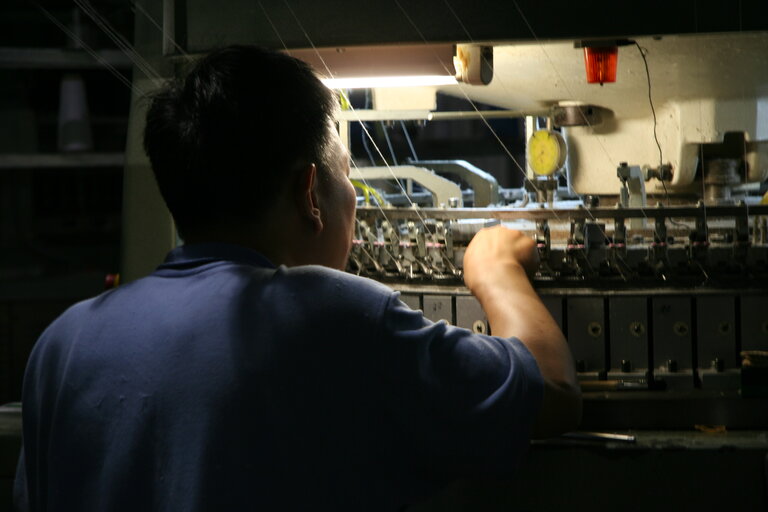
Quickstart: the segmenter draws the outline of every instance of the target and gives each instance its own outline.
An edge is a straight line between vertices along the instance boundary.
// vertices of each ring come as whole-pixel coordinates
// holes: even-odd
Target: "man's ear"
[[[318,233],[323,230],[323,226],[319,204],[318,195],[316,191],[317,185],[317,166],[313,163],[304,168],[299,175],[298,184],[298,189],[296,192],[297,204],[300,217],[310,222],[314,231]]]

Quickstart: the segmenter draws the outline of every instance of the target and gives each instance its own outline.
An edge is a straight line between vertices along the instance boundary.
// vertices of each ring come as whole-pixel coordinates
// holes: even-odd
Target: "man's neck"
[[[186,244],[213,243],[222,243],[236,245],[250,249],[260,253],[276,265],[294,266],[298,263],[293,255],[296,251],[291,249],[293,240],[286,236],[293,230],[287,227],[275,233],[269,233],[262,229],[253,227],[249,229],[239,225],[237,230],[225,227],[221,228],[203,228],[189,234],[184,240]]]

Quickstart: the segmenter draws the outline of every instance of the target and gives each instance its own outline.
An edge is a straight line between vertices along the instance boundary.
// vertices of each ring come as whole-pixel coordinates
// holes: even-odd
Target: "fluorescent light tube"
[[[370,77],[346,78],[326,78],[321,80],[329,89],[381,88],[419,86],[436,86],[457,84],[457,80],[453,76],[441,75],[430,75],[426,76],[402,76]]]

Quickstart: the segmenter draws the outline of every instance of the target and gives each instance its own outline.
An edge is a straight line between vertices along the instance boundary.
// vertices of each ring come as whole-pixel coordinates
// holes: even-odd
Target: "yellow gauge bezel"
[[[527,155],[529,165],[535,174],[541,176],[550,176],[564,166],[567,154],[567,149],[565,141],[563,137],[560,133],[550,130],[543,129],[533,133],[528,142],[528,148]]]

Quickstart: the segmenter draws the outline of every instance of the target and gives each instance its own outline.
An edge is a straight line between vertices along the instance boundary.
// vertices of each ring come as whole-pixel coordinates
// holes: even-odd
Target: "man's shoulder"
[[[76,302],[65,309],[48,327],[45,331],[57,331],[69,329],[76,324],[78,320],[87,315],[94,307],[101,295],[93,297]],[[103,295],[111,292],[105,292]]]
[[[308,265],[295,267],[280,267],[273,278],[284,291],[295,293],[316,304],[320,307],[332,306],[344,309],[358,309],[383,311],[396,292],[387,286],[374,280],[322,266]]]
[[[40,362],[42,358],[52,361],[57,361],[61,359],[62,353],[66,351],[68,345],[88,319],[94,303],[99,297],[94,297],[76,303],[70,306],[48,325],[36,342],[30,355],[28,366],[34,366],[35,362]]]
[[[327,267],[315,265],[292,267],[281,267],[277,272],[288,280],[300,284],[312,285],[320,287],[340,288],[352,293],[368,293],[378,295],[390,296],[395,292],[389,287],[374,280]]]

